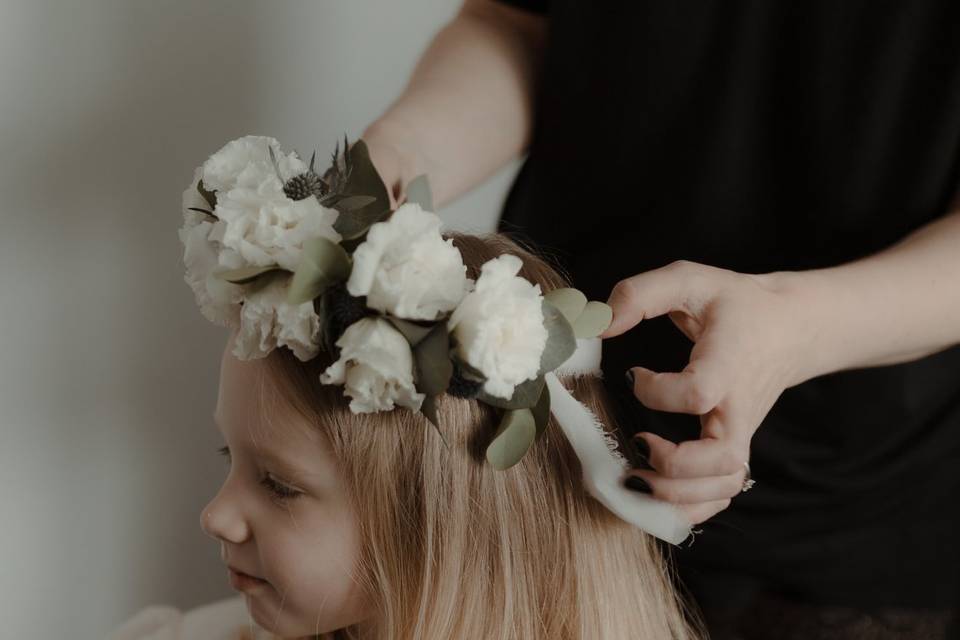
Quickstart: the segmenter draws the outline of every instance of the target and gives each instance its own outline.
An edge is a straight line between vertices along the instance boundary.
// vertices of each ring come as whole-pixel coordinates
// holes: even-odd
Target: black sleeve
[[[546,14],[549,9],[550,0],[495,0],[501,3],[525,10],[530,11],[535,13]]]

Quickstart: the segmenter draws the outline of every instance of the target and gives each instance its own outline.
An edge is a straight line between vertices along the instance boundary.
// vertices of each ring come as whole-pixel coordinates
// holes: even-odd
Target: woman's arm
[[[948,214],[922,227],[888,249],[866,258],[835,267],[808,271],[770,273],[765,276],[775,290],[780,290],[808,310],[807,355],[795,376],[796,382],[840,370],[900,363],[929,355],[960,342],[960,209],[954,208]]]
[[[479,184],[527,147],[532,130],[535,84],[546,36],[546,20],[543,16],[510,7],[493,0],[467,0],[455,18],[437,34],[419,61],[404,91],[382,116],[368,126],[362,137],[370,150],[371,158],[390,188],[395,201],[400,197],[402,185],[421,173],[428,174],[436,206],[442,206]]]

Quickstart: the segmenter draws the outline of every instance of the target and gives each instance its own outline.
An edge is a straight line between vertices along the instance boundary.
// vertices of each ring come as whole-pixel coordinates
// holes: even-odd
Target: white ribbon
[[[690,535],[691,524],[679,509],[672,504],[622,486],[621,479],[629,465],[618,449],[616,439],[606,432],[602,424],[590,409],[573,397],[555,375],[600,375],[601,338],[577,339],[577,348],[567,361],[545,376],[550,395],[551,412],[580,460],[584,483],[590,494],[617,516],[658,538],[675,545],[680,543]]]

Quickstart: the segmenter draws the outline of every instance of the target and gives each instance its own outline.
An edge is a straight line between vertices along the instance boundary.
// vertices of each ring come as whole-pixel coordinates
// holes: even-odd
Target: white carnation
[[[209,205],[197,191],[197,185],[202,175],[202,169],[197,167],[192,184],[183,192],[182,201],[184,224],[177,232],[184,247],[184,264],[186,268],[184,279],[190,286],[203,315],[212,322],[221,326],[235,328],[239,326],[240,301],[244,292],[240,286],[216,278],[220,246],[217,238],[223,229],[223,223],[211,221],[205,213],[190,210],[189,207],[208,209]]]
[[[313,302],[309,301],[298,305],[292,305],[286,302],[289,278],[275,280],[255,292],[246,292],[240,316],[240,325],[233,352],[241,361],[265,357],[276,347],[287,346],[300,361],[307,361],[319,353],[319,341],[320,319],[314,310]]]
[[[434,320],[457,306],[469,290],[471,282],[467,277],[461,254],[450,239],[444,240],[440,234],[441,220],[435,213],[424,211],[417,203],[407,203],[396,210],[388,220],[371,226],[364,242],[357,247],[353,254],[353,267],[346,287],[352,296],[367,296],[367,306],[400,318],[419,320]]]
[[[314,195],[298,201],[290,200],[283,191],[283,185],[270,158],[269,147],[273,147],[281,175],[286,180],[306,170],[308,166],[294,154],[284,154],[274,138],[259,136],[247,136],[228,143],[203,164],[203,177],[205,188],[217,191],[216,216],[226,224],[222,240],[225,252],[232,254],[221,259],[220,264],[240,264],[248,266],[265,266],[276,264],[289,271],[295,271],[299,263],[304,240],[319,236],[338,243],[342,237],[333,228],[339,212],[322,206]]]
[[[352,398],[349,406],[353,413],[367,413],[393,409],[396,404],[418,411],[425,396],[415,390],[413,378],[413,357],[407,340],[384,318],[366,317],[350,325],[336,343],[341,350],[340,357],[321,374],[320,381],[324,384],[345,384],[345,393]]]
[[[268,150],[272,146],[281,174],[286,179],[303,172],[309,167],[294,154],[285,154],[281,152],[279,143],[274,137],[248,135],[229,142],[203,163],[203,178],[205,187],[209,190],[224,193],[235,188],[256,188],[262,184],[266,175],[271,175],[279,182]]]
[[[475,289],[464,298],[448,320],[448,327],[455,339],[459,357],[485,375],[484,392],[507,400],[512,396],[516,385],[536,377],[548,335],[544,322],[540,287],[517,275],[522,265],[520,258],[510,254],[504,254],[483,264]]]
[[[299,263],[304,241],[316,237],[323,237],[337,243],[342,237],[332,228],[338,214],[335,210],[322,207],[314,196],[298,201],[291,200],[284,195],[275,175],[265,178],[258,188],[235,188],[223,194],[218,193],[216,214],[226,225],[222,242],[226,251],[236,254],[242,263],[253,266],[265,266],[276,264],[289,271],[295,271]]]

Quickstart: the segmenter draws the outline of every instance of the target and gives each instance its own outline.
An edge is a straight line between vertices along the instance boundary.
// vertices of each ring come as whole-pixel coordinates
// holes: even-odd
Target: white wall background
[[[0,0],[0,449],[0,638],[101,638],[138,608],[157,601],[185,608],[231,595],[217,545],[199,530],[199,512],[225,475],[225,463],[213,450],[222,443],[211,424],[224,331],[203,320],[183,279],[179,239],[180,197],[196,166],[228,140],[250,133],[271,135],[305,155],[315,147],[324,160],[345,132],[353,140],[397,96],[433,33],[455,13],[460,0],[110,1]],[[451,227],[477,231],[491,230],[517,163],[442,212]]]

